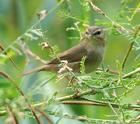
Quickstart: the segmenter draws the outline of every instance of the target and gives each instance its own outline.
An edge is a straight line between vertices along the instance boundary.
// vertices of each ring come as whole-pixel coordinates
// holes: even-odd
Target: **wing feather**
[[[87,56],[87,50],[85,46],[86,45],[85,42],[81,42],[81,43],[65,51],[58,55],[58,58],[55,58],[48,62],[47,64],[59,64],[60,62],[60,60],[66,60],[70,63],[71,62],[76,62],[81,60],[83,56]]]

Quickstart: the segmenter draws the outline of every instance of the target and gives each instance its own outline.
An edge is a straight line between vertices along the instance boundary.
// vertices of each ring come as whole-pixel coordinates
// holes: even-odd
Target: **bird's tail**
[[[44,65],[39,67],[38,67],[34,69],[27,71],[22,74],[24,76],[34,73],[36,73],[42,71],[52,71],[57,69],[52,65]]]

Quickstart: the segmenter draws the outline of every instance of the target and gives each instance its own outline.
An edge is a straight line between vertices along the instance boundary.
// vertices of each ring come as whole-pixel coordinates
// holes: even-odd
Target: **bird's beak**
[[[85,34],[86,37],[91,37],[92,34],[91,34],[87,31]]]

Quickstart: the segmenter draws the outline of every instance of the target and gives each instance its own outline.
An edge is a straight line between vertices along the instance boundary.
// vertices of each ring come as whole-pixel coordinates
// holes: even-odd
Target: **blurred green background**
[[[105,17],[100,15],[94,11],[88,10],[88,9],[82,0],[68,0],[59,6],[58,5],[60,1],[52,0],[0,0],[0,43],[6,48],[13,43],[16,38],[24,33],[28,29],[38,21],[36,13],[42,10],[46,10],[50,12],[46,18],[39,26],[45,33],[46,30],[45,36],[50,44],[58,47],[59,52],[67,49],[78,43],[79,39],[79,32],[71,30],[66,32],[66,28],[73,27],[75,23],[79,22],[80,31],[84,31],[83,23],[91,25],[100,25],[106,27],[111,27],[111,23]],[[59,89],[63,88],[65,84],[49,84],[39,89],[34,91],[35,88],[42,82],[50,78],[51,73],[47,73],[42,72],[28,77],[22,78],[20,76],[21,72],[36,67],[40,65],[39,63],[33,60],[27,65],[26,64],[27,60],[24,54],[20,54],[15,50],[19,50],[13,44],[13,48],[7,50],[17,65],[22,70],[20,73],[13,67],[8,59],[5,59],[1,54],[0,63],[0,70],[6,72],[19,82],[21,87],[25,93],[34,99],[39,100],[45,98],[47,98],[54,93],[57,89],[60,93]],[[131,29],[136,25],[140,24],[140,14],[139,12],[135,14],[133,19],[129,24],[126,18],[132,16],[131,12],[120,11],[124,10],[122,2],[126,3],[128,8],[136,8],[139,3],[139,0],[103,0],[93,0],[94,4],[100,8],[113,20],[125,26],[126,28]],[[129,39],[122,35],[117,34],[112,31],[108,31],[106,35],[107,42],[106,43],[106,50],[104,59],[103,63],[104,67],[108,67],[114,70],[118,70],[117,65],[118,61],[121,63],[127,51],[128,47],[130,43]],[[100,108],[89,106],[66,106],[59,105],[52,109],[54,110],[61,109],[62,112],[67,113],[67,112],[80,115],[86,115],[90,117],[98,118],[102,118],[109,119],[112,112],[109,108],[99,107]],[[19,97],[17,93],[9,83],[2,79],[0,79],[1,84],[0,88],[1,102],[7,97],[13,100]],[[25,41],[28,46],[31,50],[33,52],[43,59],[46,60],[50,59],[48,51],[44,50],[39,46],[40,42],[45,42],[41,39],[37,40]],[[128,72],[139,66],[140,62],[140,58],[138,58],[139,52],[134,49],[131,53],[129,57],[125,67],[124,72]],[[135,95],[139,93],[140,86],[131,92],[126,99],[121,102],[128,103],[135,103],[140,97]],[[65,123],[69,124],[70,123],[79,124],[81,123],[73,120],[62,119],[59,123],[65,124]],[[29,118],[25,119],[21,119],[23,124],[33,123],[34,124],[36,120]],[[75,17],[80,20],[74,20],[76,19],[66,17],[63,12],[70,13],[70,17]],[[3,124],[6,117],[2,117],[0,120],[1,124]],[[59,118],[53,118],[56,122]],[[99,96],[94,96],[98,98]]]

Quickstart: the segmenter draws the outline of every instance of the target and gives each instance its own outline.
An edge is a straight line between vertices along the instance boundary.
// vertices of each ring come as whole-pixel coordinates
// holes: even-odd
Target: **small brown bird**
[[[77,45],[59,54],[58,57],[53,59],[44,65],[35,69],[32,70],[24,73],[23,75],[27,75],[35,72],[46,71],[52,71],[57,72],[60,70],[61,66],[60,67],[61,61],[61,60],[65,60],[68,62],[67,65],[69,67],[74,71],[72,72],[80,72],[80,63],[83,57],[86,57],[84,64],[85,66],[85,72],[88,73],[94,71],[100,64],[103,58],[105,45],[105,32],[103,28],[102,27],[92,26],[87,29],[87,30],[84,34],[82,40],[81,38],[81,42]]]

